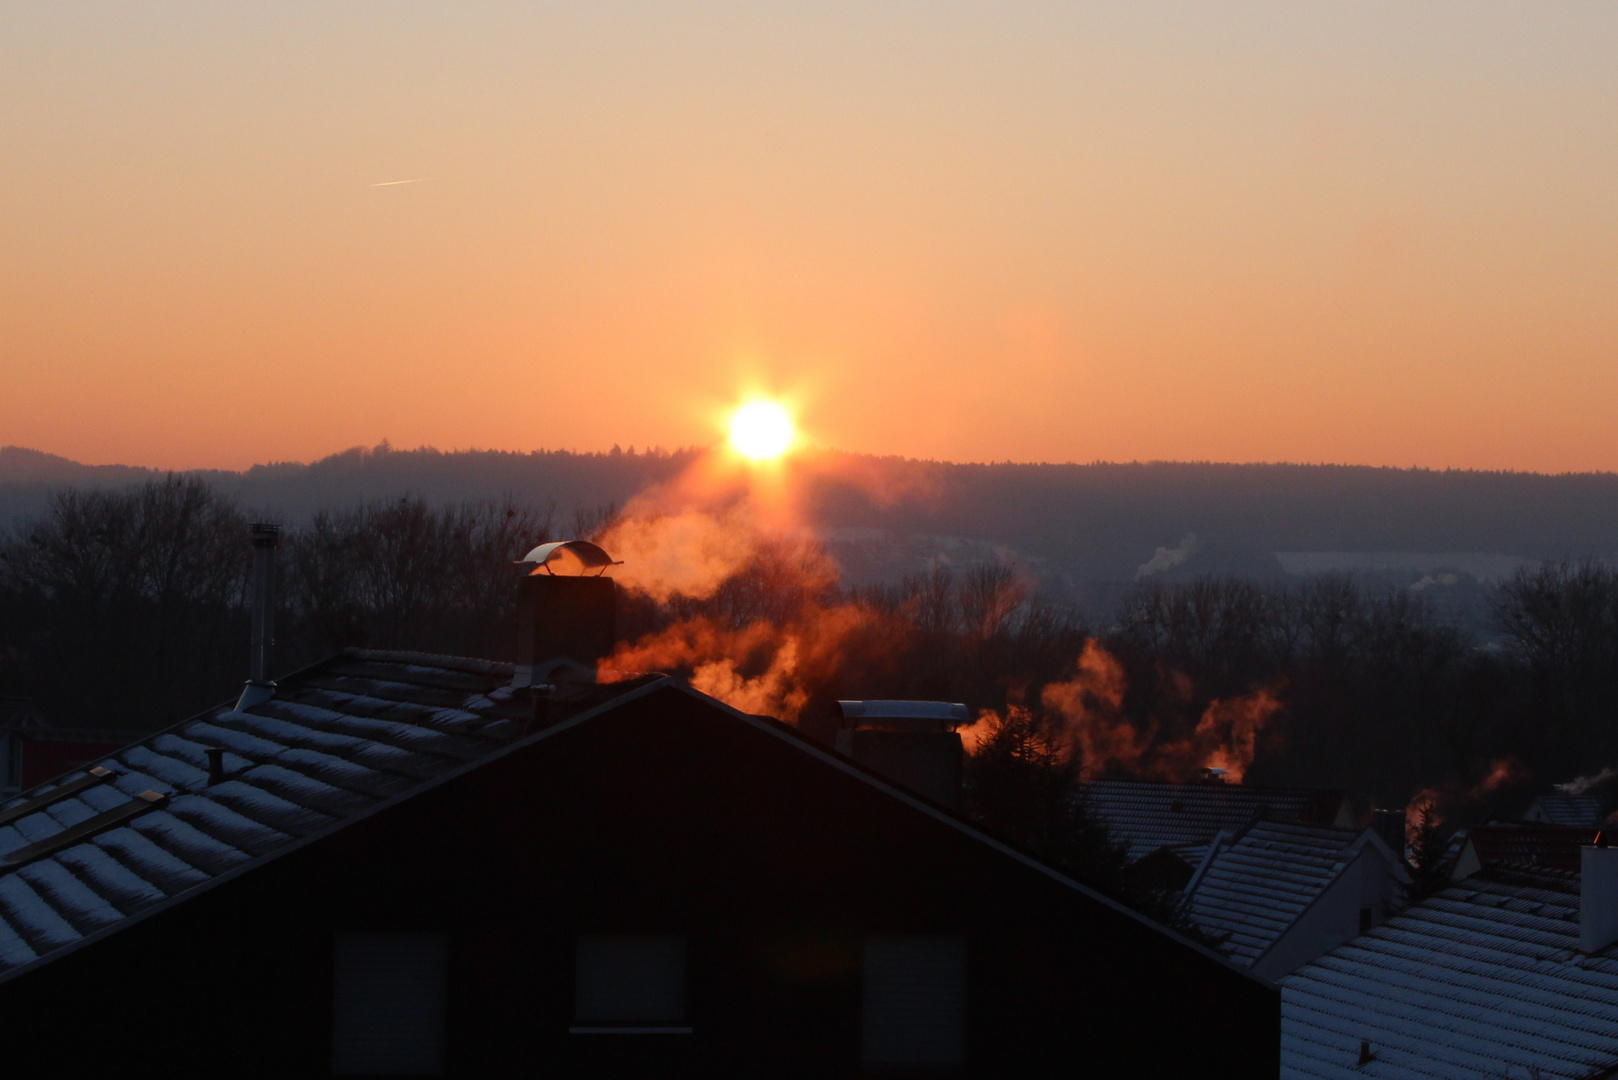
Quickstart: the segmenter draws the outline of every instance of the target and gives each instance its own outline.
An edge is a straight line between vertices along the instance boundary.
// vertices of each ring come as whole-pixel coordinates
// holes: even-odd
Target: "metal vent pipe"
[[[275,685],[270,676],[273,668],[275,591],[280,526],[268,523],[253,523],[250,527],[250,537],[253,549],[252,619],[249,680],[237,705],[237,709],[244,709],[268,699],[274,695]]]

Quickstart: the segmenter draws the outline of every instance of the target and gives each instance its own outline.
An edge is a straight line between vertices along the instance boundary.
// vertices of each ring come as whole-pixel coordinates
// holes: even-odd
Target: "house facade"
[[[528,688],[510,665],[410,654],[350,652],[280,681],[273,696],[242,709],[223,705],[0,805],[0,1040],[11,1062],[48,1072],[107,1062],[126,1072],[203,1070],[232,1075],[1054,1075],[1275,1076],[1280,1002],[1274,986],[979,833],[957,815],[766,718],[743,715],[664,676]]]

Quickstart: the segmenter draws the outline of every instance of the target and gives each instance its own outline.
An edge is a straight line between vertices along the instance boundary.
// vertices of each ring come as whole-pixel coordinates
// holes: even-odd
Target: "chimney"
[[[544,683],[548,674],[561,666],[588,668],[592,674],[597,664],[611,654],[616,644],[616,583],[603,575],[606,568],[617,564],[602,548],[590,542],[574,540],[539,545],[519,562],[518,615],[518,644],[513,685],[521,687]]]
[[[274,643],[274,621],[277,551],[279,546],[280,526],[268,523],[255,523],[250,526],[250,538],[253,550],[252,609],[252,627],[249,679],[236,705],[238,712],[273,698],[276,687],[271,678]]]
[[[834,739],[837,751],[938,804],[957,810],[960,806],[963,746],[955,727],[971,719],[965,704],[915,701],[839,701],[844,723]]]
[[[1580,899],[1580,950],[1587,954],[1599,952],[1618,940],[1618,848],[1611,848],[1604,832],[1597,836],[1593,845],[1583,847],[1581,852]]]

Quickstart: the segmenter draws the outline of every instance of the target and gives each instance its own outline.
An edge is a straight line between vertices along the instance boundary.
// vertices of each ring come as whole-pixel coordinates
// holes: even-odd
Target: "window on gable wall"
[[[963,1061],[968,946],[963,938],[901,935],[867,937],[864,952],[862,1058],[867,1065],[955,1065]]]
[[[335,1075],[436,1075],[444,1071],[446,940],[443,934],[338,934],[334,942],[332,1068]]]
[[[609,1033],[613,1031],[654,1031],[673,1034],[686,1033],[686,942],[682,937],[669,935],[602,935],[582,937],[577,943],[575,990],[575,1033]]]

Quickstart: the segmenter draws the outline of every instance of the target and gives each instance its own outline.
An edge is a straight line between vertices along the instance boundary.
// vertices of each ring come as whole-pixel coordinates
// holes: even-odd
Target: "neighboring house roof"
[[[1379,1078],[1579,1077],[1598,1075],[1618,1062],[1618,950],[1610,948],[1590,957],[1579,952],[1579,875],[1559,870],[1490,867],[1313,961],[1282,980],[1282,1078]],[[1364,1040],[1371,1060],[1360,1064]]]
[[[1603,799],[1594,795],[1574,795],[1563,793],[1553,793],[1536,796],[1524,816],[1524,820],[1561,826],[1596,827],[1601,825],[1605,816]]]
[[[28,697],[0,697],[0,733],[12,734],[25,739],[67,742],[97,742],[122,744],[140,736],[141,731],[126,729],[90,729],[61,727],[47,719]]]
[[[1459,881],[1485,867],[1502,864],[1578,872],[1581,864],[1581,847],[1594,843],[1600,830],[1594,827],[1506,824],[1493,823],[1472,827],[1467,831],[1453,862],[1451,876]]]
[[[243,713],[225,705],[133,743],[98,762],[110,776],[10,821],[7,815],[60,787],[98,779],[81,769],[0,806],[0,976],[218,877],[280,853],[299,841],[505,749],[525,733],[533,704],[510,688],[512,665],[412,654],[352,650],[280,681],[277,696]],[[590,689],[570,705],[576,710],[635,688],[634,681]],[[224,781],[209,787],[209,747],[223,748]],[[76,828],[94,833],[40,855],[73,835]],[[6,863],[31,849],[34,857],[21,866]],[[144,791],[167,797],[167,803],[142,801]]]
[[[1396,880],[1409,881],[1408,873],[1372,830],[1350,830],[1263,821],[1235,839],[1223,834],[1214,843],[1214,848],[1185,890],[1185,912],[1201,930],[1223,940],[1222,949],[1237,964],[1250,967],[1259,961],[1368,847],[1371,856],[1383,860]]]
[[[32,699],[21,697],[0,697],[0,730],[32,729],[45,726],[45,721],[33,704]]]
[[[1257,819],[1351,827],[1356,824],[1346,792],[1296,788],[1257,787],[1213,782],[1181,784],[1140,780],[1096,780],[1082,785],[1088,810],[1106,824],[1114,840],[1127,846],[1129,859],[1139,859],[1165,846],[1176,848],[1209,843],[1221,829],[1235,830]]]

